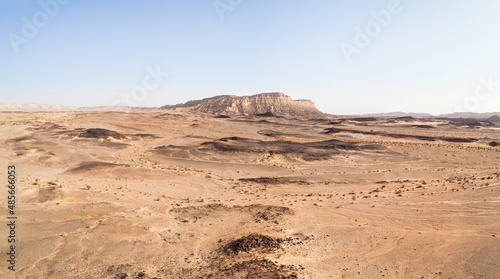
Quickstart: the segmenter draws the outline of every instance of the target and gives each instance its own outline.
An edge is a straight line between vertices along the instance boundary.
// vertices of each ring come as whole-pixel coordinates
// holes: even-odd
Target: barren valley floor
[[[442,119],[300,119],[265,116],[232,116],[227,118],[160,111],[145,112],[86,112],[0,113],[0,148],[2,173],[6,173],[8,164],[15,164],[17,171],[17,199],[16,272],[7,269],[7,227],[0,229],[2,255],[0,278],[358,278],[497,278],[500,273],[500,147],[493,144],[500,141],[500,126],[485,122],[471,123]],[[4,213],[7,207],[7,190],[1,190],[0,204]],[[7,176],[2,174],[2,183],[6,184]]]

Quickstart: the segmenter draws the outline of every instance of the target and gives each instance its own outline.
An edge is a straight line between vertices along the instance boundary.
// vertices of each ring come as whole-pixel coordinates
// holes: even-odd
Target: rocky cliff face
[[[255,95],[239,97],[230,95],[217,96],[200,100],[190,101],[186,103],[172,106],[164,106],[163,109],[174,109],[194,112],[216,114],[261,114],[270,112],[276,115],[303,116],[306,117],[319,117],[324,115],[315,106],[313,102],[309,100],[292,100],[292,98],[282,93],[264,93]]]

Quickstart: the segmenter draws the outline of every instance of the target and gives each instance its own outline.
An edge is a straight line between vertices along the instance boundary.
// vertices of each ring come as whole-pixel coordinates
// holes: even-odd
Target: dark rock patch
[[[301,143],[289,141],[264,141],[252,139],[236,137],[224,138],[216,141],[204,142],[198,150],[203,151],[228,152],[257,153],[265,153],[286,155],[300,158],[306,161],[325,160],[330,159],[333,155],[338,154],[344,151],[381,150],[386,148],[381,145],[366,145],[336,140],[331,140],[316,142],[311,142]]]
[[[290,215],[294,214],[292,210],[289,208],[285,207],[269,206],[269,207],[262,210],[257,211],[253,214],[254,220],[256,223],[267,222],[272,222],[279,225],[279,221],[283,215]]]
[[[10,141],[16,142],[20,142],[34,140],[36,139],[32,136],[24,136],[16,138],[9,140]]]
[[[31,128],[28,130],[46,130],[50,131],[59,130],[65,130],[66,128],[62,126],[55,123],[49,122],[42,124],[35,128]]]
[[[87,161],[80,164],[76,167],[70,169],[65,172],[85,172],[95,170],[101,170],[113,167],[121,166],[125,166],[124,165],[104,162],[94,161]]]
[[[413,121],[417,118],[415,118],[411,116],[402,116],[404,117],[399,117],[393,118],[394,120],[405,121]]]
[[[315,124],[327,124],[331,122],[331,120],[326,118],[311,118],[313,119],[308,119],[307,122],[311,122]]]
[[[217,270],[210,273],[204,276],[196,277],[200,279],[203,278],[232,279],[236,278],[247,279],[295,279],[299,278],[297,274],[297,268],[293,266],[279,265],[265,258],[263,259],[255,259],[232,263],[221,267]]]
[[[276,118],[280,116],[277,116],[277,115],[273,113],[268,111],[269,112],[257,114],[254,114],[254,116],[261,117],[276,117]]]
[[[344,121],[348,121],[346,120],[361,122],[370,122],[377,121],[378,119],[374,117],[356,117],[354,118],[345,118],[340,120]]]
[[[141,134],[136,134],[133,136],[144,138],[161,138],[157,136],[152,134],[148,134],[140,133]]]
[[[450,124],[458,127],[462,126],[475,127],[485,127],[494,126],[496,125],[492,122],[487,120],[481,120],[470,118],[439,118],[442,120],[448,120]]]
[[[334,134],[342,132],[347,132],[351,131],[346,129],[332,128],[328,128],[324,130],[326,131],[321,134]],[[355,133],[357,132],[352,132]]]
[[[251,234],[234,240],[226,244],[222,249],[223,252],[228,255],[237,255],[240,253],[245,252],[247,253],[255,250],[264,251],[271,251],[280,248],[281,244],[285,240],[278,238],[273,237],[260,234]]]
[[[166,146],[164,145],[155,147],[155,150],[161,150],[172,149],[176,149],[187,150],[188,148],[189,147],[179,146],[178,146],[170,144],[171,145]]]
[[[92,128],[90,129],[86,129],[83,133],[79,134],[79,137],[90,138],[104,139],[108,138],[121,139],[126,139],[126,136],[123,135],[117,132],[105,129],[97,128]]]
[[[458,143],[469,143],[477,141],[477,139],[470,138],[466,138],[448,137],[437,137],[435,138],[444,141]]]
[[[423,128],[427,129],[434,128],[436,127],[429,125],[412,125],[412,127],[417,128]]]
[[[260,184],[278,185],[279,184],[292,184],[307,185],[311,184],[309,182],[302,180],[294,180],[293,178],[283,177],[260,177],[258,178],[243,178],[239,179],[239,181],[246,182],[252,182]]]
[[[361,134],[370,135],[383,136],[395,138],[405,138],[421,140],[426,141],[433,141],[440,140],[449,142],[462,143],[469,143],[477,141],[477,139],[471,138],[446,137],[438,137],[424,136],[416,135],[402,134],[390,133],[378,131],[363,131],[347,129],[337,128],[327,128],[322,134],[333,134],[343,132],[351,133],[356,134]]]
[[[99,142],[98,145],[103,147],[115,149],[124,149],[131,145],[130,144],[118,142],[104,141],[103,142]]]
[[[225,141],[223,142],[231,141],[235,141],[244,140],[244,138],[239,137],[235,136],[233,137],[229,137],[221,138],[220,141]]]
[[[308,135],[300,134],[294,133],[296,134],[289,133],[285,133],[277,131],[269,130],[262,130],[257,132],[258,134],[270,137],[278,137],[282,136],[298,138],[312,138],[312,136]]]
[[[258,134],[267,136],[272,137],[282,136],[289,135],[281,132],[269,130],[260,130],[262,131],[258,131]]]

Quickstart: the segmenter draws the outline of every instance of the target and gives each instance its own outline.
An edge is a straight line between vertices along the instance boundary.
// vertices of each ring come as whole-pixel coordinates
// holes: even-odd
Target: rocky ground
[[[0,113],[0,138],[1,168],[5,174],[9,163],[17,167],[17,259],[15,273],[7,269],[7,227],[0,228],[2,240],[0,278],[498,278],[500,251],[500,125],[489,122],[437,119],[394,118],[308,119],[277,117],[271,114],[229,117],[148,111],[144,112],[82,112]],[[7,191],[1,191],[0,206],[7,209]],[[5,186],[8,176],[2,175],[0,179]]]

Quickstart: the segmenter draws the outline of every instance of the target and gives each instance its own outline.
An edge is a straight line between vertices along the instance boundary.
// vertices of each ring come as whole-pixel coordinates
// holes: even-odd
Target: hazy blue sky
[[[336,114],[348,114],[395,111],[441,113],[453,111],[500,111],[500,0],[471,1],[467,0],[310,0],[86,0],[1,0],[0,5],[0,103],[41,103],[80,106],[127,104],[143,106],[158,106],[218,95],[247,95],[265,92],[282,92],[296,99],[308,98],[314,101],[321,111]]]

